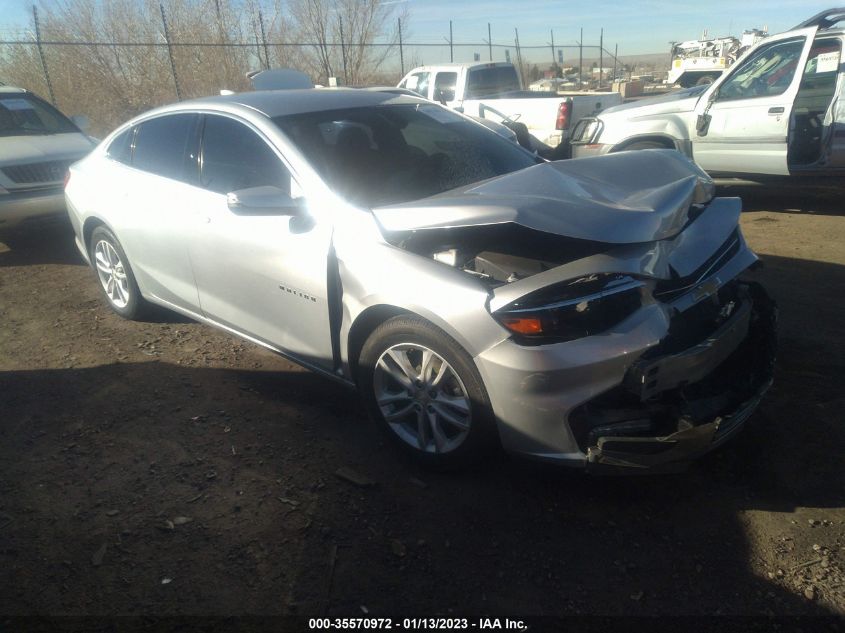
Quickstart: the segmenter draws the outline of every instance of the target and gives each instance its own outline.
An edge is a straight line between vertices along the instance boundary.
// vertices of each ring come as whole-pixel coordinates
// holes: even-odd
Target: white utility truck
[[[732,37],[708,38],[706,32],[700,40],[685,41],[674,45],[672,49],[672,61],[666,83],[683,87],[710,84],[748,49],[768,35],[766,30],[751,29],[743,32],[741,38]]]

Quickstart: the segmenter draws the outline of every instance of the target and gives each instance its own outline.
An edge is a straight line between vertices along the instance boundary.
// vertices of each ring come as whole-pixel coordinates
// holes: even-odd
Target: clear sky
[[[783,31],[816,13],[838,3],[833,0],[711,0],[686,1],[651,0],[440,0],[384,0],[385,5],[406,5],[410,13],[406,42],[445,43],[451,18],[455,42],[480,42],[487,37],[487,22],[491,23],[494,43],[513,44],[514,28],[518,26],[521,44],[543,44],[549,41],[549,30],[554,28],[555,44],[574,45],[579,37],[579,29],[583,26],[585,44],[598,44],[599,32],[603,26],[605,48],[611,50],[618,43],[620,55],[668,52],[668,42],[695,39],[707,28],[710,35],[740,34],[744,29],[768,26],[770,34]],[[0,0],[0,35],[9,35],[31,25],[31,0]]]

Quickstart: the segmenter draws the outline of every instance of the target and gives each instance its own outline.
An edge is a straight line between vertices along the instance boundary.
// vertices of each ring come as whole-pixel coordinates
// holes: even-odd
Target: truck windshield
[[[393,104],[274,117],[273,121],[297,147],[329,186],[336,192],[352,202],[367,208],[415,200],[531,166],[540,160],[516,144],[461,116],[434,104]]]
[[[57,110],[45,102],[26,93],[0,93],[0,136],[37,135],[43,135],[70,132],[79,132],[78,128],[68,119]]]
[[[493,67],[479,67],[470,69],[467,83],[466,98],[475,99],[505,92],[519,91],[521,87],[514,66],[495,66]]]

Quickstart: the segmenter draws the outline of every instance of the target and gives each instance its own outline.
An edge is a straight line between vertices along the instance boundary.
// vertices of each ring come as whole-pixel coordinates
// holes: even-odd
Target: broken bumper
[[[621,390],[636,395],[640,405],[621,409],[592,402],[589,408],[593,421],[605,415],[605,421],[589,429],[586,436],[587,469],[594,472],[673,471],[684,468],[689,462],[721,445],[741,429],[752,414],[771,385],[776,349],[777,308],[759,285],[753,284],[746,287],[744,301],[733,318],[705,341],[685,351],[639,362],[630,369]],[[648,434],[652,429],[671,430],[660,434]]]

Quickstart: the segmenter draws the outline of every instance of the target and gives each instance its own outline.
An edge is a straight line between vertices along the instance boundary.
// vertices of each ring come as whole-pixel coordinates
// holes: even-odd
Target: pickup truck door
[[[764,43],[739,61],[707,91],[697,105],[690,133],[692,139],[694,160],[707,171],[719,173],[789,175],[787,155],[792,108],[817,28],[811,27],[767,38]]]

